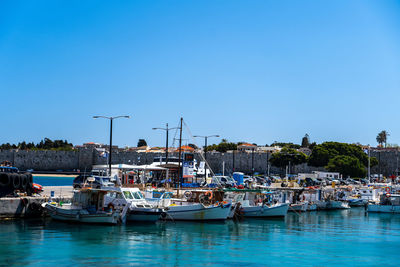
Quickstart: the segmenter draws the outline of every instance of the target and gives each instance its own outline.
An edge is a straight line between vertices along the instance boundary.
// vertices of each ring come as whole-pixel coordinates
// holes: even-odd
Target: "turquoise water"
[[[400,215],[370,214],[365,217],[363,208],[342,211],[324,212],[316,212],[299,215],[290,213],[285,220],[248,220],[238,223],[230,221],[223,223],[210,223],[172,222],[147,225],[130,224],[125,226],[101,226],[70,224],[48,220],[5,221],[0,223],[0,253],[3,265],[39,265],[60,266],[93,265],[100,266],[104,265],[123,266],[130,265],[175,266],[198,265],[237,266],[279,266],[283,264],[322,266],[399,266],[400,254]]]
[[[35,176],[34,174],[33,178],[33,182],[39,184],[43,186],[72,186],[73,181],[75,177],[62,177],[42,176]]]

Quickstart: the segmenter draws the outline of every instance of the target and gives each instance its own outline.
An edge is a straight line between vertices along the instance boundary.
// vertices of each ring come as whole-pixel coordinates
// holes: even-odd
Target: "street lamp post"
[[[109,153],[109,174],[111,177],[111,170],[112,148],[112,134],[113,124],[113,120],[119,118],[125,118],[129,119],[130,117],[131,116],[124,115],[122,116],[116,116],[112,117],[102,116],[93,116],[94,119],[100,118],[109,119],[110,121],[110,136]]]
[[[221,137],[218,135],[214,135],[204,136],[194,135],[196,136],[192,136],[195,137],[204,138],[205,140],[204,154],[205,164],[204,169],[205,167],[205,180],[207,177],[206,178],[207,173],[207,159],[206,161],[207,155],[207,144],[208,138],[213,137]]]
[[[368,180],[370,184],[371,182],[371,175],[370,160],[370,145],[368,145]]]
[[[179,127],[170,128],[168,127],[168,123],[166,123],[166,128],[151,128],[154,130],[165,130],[166,132],[166,164],[168,164],[168,143],[169,135],[169,131],[175,129],[179,129]]]
[[[254,154],[255,148],[253,148],[252,151],[252,177],[254,180]]]

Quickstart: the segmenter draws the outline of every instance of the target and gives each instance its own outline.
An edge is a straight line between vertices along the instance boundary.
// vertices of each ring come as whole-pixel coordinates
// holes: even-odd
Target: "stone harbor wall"
[[[0,150],[0,162],[7,160],[17,167],[21,170],[33,169],[37,171],[53,171],[60,170],[69,171],[79,169],[82,171],[91,169],[93,165],[103,164],[107,164],[107,158],[102,157],[98,151],[93,149],[81,149],[74,151],[32,151],[10,150]],[[224,167],[226,174],[230,174],[233,170],[251,174],[253,166],[255,172],[263,173],[267,173],[269,166],[270,174],[284,174],[286,170],[270,166],[268,163],[271,154],[265,153],[254,153],[254,154],[243,152],[228,153],[210,152],[207,155],[207,159],[211,167],[215,173],[222,173]],[[399,152],[395,151],[389,151],[381,152],[371,151],[371,155],[380,160],[380,165],[373,167],[370,173],[378,173],[381,169],[381,173],[387,176],[395,173],[399,165]],[[128,164],[136,164],[140,165],[153,163],[154,157],[165,155],[162,153],[140,153],[129,151],[113,152],[112,159],[113,164],[123,163]],[[316,170],[323,170],[323,168],[315,168],[304,164],[291,167],[292,173],[310,172]],[[195,158],[199,161],[203,160],[202,156],[196,153]],[[178,153],[171,153],[170,156],[178,157]]]
[[[63,151],[41,150],[36,151],[12,150],[0,150],[0,162],[7,161],[11,162],[13,166],[23,170],[31,169],[43,171],[52,171],[59,170],[90,169],[93,163],[93,150],[89,149],[84,149],[77,151]]]

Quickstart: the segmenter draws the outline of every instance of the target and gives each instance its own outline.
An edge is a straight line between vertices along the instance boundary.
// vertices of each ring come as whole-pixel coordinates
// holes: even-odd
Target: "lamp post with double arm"
[[[162,130],[166,131],[166,164],[168,164],[168,152],[169,154],[168,147],[169,131],[175,129],[179,129],[179,127],[170,128],[168,127],[168,123],[166,123],[166,128],[159,128],[161,127],[151,128],[154,130]]]
[[[111,117],[105,116],[93,116],[94,119],[100,118],[109,119],[110,121],[110,136],[109,153],[109,174],[111,177],[111,168],[112,150],[112,139],[113,121],[115,119],[121,118],[125,118],[129,119],[131,117],[127,115],[122,115],[120,116],[115,116]]]

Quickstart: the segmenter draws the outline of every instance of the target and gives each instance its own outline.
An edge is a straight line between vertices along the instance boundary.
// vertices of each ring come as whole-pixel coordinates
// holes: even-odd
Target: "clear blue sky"
[[[400,143],[400,1],[231,1],[13,1],[0,1],[0,76],[2,124],[0,142],[39,141],[43,138],[66,139],[76,144],[91,141],[108,143],[108,121],[91,119],[92,115],[131,115],[132,119],[115,121],[114,143],[121,145],[136,145],[138,138],[145,138],[151,146],[164,145],[164,133],[151,130],[168,122],[176,127],[180,116],[184,117],[194,135],[218,134],[231,141],[246,141],[264,144],[276,141],[300,142],[305,133],[309,133],[312,141],[322,142],[327,140],[376,144],[375,137],[379,131],[384,129],[390,132],[389,143]]]

